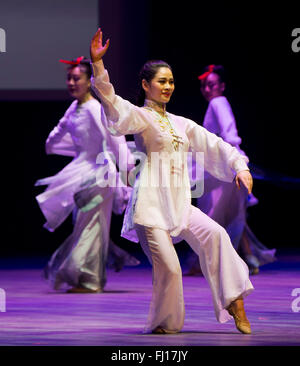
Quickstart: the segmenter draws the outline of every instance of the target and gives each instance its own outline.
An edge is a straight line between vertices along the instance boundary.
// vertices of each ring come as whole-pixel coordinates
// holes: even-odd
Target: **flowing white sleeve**
[[[204,169],[217,178],[224,181],[231,182],[234,178],[235,174],[244,170],[249,170],[248,165],[247,167],[248,158],[240,154],[237,149],[226,142],[221,138],[212,133],[211,133],[201,126],[190,120],[184,119],[187,123],[186,133],[190,142],[190,147],[193,152],[200,152],[204,153]]]
[[[117,164],[121,170],[126,170],[129,163],[132,160],[130,151],[129,151],[125,137],[123,135],[117,136],[111,135],[108,130],[108,121],[103,107],[97,100],[97,103],[94,103],[88,111],[95,124],[96,124],[101,134],[102,138],[102,143],[105,143],[105,148],[103,145],[103,150],[111,152],[113,155],[113,159]]]
[[[46,141],[45,145],[47,154],[55,154],[71,156],[75,156],[75,152],[73,142],[71,137],[67,129],[67,122],[69,114],[73,111],[76,106],[76,101],[74,101],[67,110],[64,115],[59,121],[58,125],[51,131]]]
[[[100,100],[108,121],[108,128],[111,134],[116,135],[122,135],[139,133],[143,131],[147,126],[139,107],[136,106],[116,95],[113,86],[110,82],[108,73],[105,69],[102,60],[92,64],[94,76],[91,79],[93,89]]]
[[[223,139],[223,140],[227,142],[233,146],[239,146],[242,141],[238,134],[235,118],[232,111],[231,107],[228,101],[225,97],[220,98],[214,98],[211,102],[211,106],[220,130],[220,135]]]

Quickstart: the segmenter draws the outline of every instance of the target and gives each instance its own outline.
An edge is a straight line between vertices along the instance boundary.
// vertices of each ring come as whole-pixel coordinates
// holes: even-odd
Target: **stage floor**
[[[51,291],[42,277],[41,268],[8,268],[0,270],[0,288],[5,291],[6,299],[0,297],[0,346],[155,346],[293,346],[300,345],[300,255],[290,253],[279,258],[278,262],[263,267],[259,275],[250,277],[256,290],[245,300],[246,311],[252,327],[253,332],[250,336],[241,334],[236,330],[233,319],[225,324],[218,323],[215,318],[209,289],[204,277],[183,276],[186,311],[185,325],[181,333],[173,335],[164,335],[142,334],[147,316],[151,295],[151,267],[124,268],[121,272],[108,271],[108,282],[104,293],[96,294],[69,294]]]

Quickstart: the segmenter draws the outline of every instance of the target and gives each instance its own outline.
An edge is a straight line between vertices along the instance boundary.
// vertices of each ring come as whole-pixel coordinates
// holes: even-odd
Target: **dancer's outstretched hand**
[[[90,53],[91,59],[93,63],[98,61],[102,59],[102,58],[105,54],[109,46],[109,38],[106,42],[104,46],[103,47],[102,40],[102,32],[100,28],[99,28],[93,37],[91,42],[90,49]]]
[[[252,176],[248,170],[245,170],[238,173],[235,180],[236,180],[237,187],[240,188],[240,184],[242,181],[242,183],[247,189],[249,194],[252,192],[253,182]]]

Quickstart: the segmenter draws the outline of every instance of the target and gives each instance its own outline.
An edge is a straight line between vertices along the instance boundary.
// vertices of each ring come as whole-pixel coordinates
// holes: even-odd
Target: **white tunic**
[[[189,119],[169,113],[165,113],[171,123],[180,142],[177,151],[174,150],[174,139],[168,128],[162,128],[160,118],[157,112],[143,107],[138,107],[116,95],[113,87],[109,80],[108,72],[104,68],[102,61],[100,62],[93,64],[94,74],[92,81],[93,88],[100,99],[108,120],[108,125],[111,133],[116,135],[135,134],[137,148],[146,153],[147,159],[141,170],[138,186],[134,193],[136,200],[131,200],[128,209],[133,215],[133,223],[167,230],[174,237],[178,236],[182,230],[186,227],[191,205],[191,196],[189,179],[185,155],[189,150],[204,153],[204,168],[219,179],[229,182],[234,179],[235,174],[243,170],[248,170],[247,163],[248,159],[240,154],[235,148],[193,121]],[[174,184],[152,184],[149,175],[154,176],[155,182],[170,182],[170,175],[175,177],[182,183],[179,187]],[[157,153],[162,166],[158,169],[153,169],[152,163],[153,157],[152,153]],[[131,230],[130,223],[123,222],[127,230]],[[175,155],[174,161],[170,163],[170,158]]]

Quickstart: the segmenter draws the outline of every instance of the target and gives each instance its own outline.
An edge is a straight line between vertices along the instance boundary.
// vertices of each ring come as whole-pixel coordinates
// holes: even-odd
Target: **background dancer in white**
[[[74,156],[73,160],[62,170],[54,176],[37,181],[36,185],[48,185],[47,189],[36,197],[40,207],[47,221],[44,226],[51,231],[55,230],[75,209],[76,217],[73,232],[55,252],[52,256],[45,270],[45,275],[55,289],[59,289],[63,285],[72,286],[67,291],[73,293],[95,293],[103,291],[106,281],[106,267],[109,250],[112,260],[117,262],[118,270],[123,264],[135,265],[140,264],[137,260],[111,242],[109,238],[112,208],[119,214],[125,209],[128,198],[129,187],[108,187],[103,181],[105,172],[109,171],[119,177],[114,164],[107,153],[108,164],[102,165],[96,162],[98,154],[112,152],[118,160],[120,146],[127,148],[125,136],[115,137],[111,136],[103,125],[103,114],[101,118],[101,105],[91,94],[90,85],[91,69],[90,60],[80,57],[72,61],[61,60],[69,65],[67,75],[67,84],[69,92],[75,99],[59,123],[50,134],[46,142],[46,153],[51,153]]]
[[[258,203],[258,199],[244,189],[236,190],[234,184],[220,181],[207,172],[205,172],[204,193],[201,197],[197,198],[197,207],[218,223],[225,228],[230,237],[232,243],[234,247],[247,264],[251,274],[258,274],[260,266],[275,261],[275,249],[269,249],[260,242],[254,234],[247,223],[247,208]],[[235,118],[227,98],[223,95],[226,87],[223,65],[209,65],[204,68],[203,72],[198,78],[201,83],[201,92],[206,101],[209,103],[203,122],[203,127],[220,137],[225,141],[237,148],[240,153],[246,156],[244,151],[239,147],[242,141],[238,134]],[[201,272],[198,259],[193,252],[188,260],[189,271],[188,274],[196,274]]]

